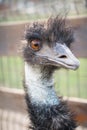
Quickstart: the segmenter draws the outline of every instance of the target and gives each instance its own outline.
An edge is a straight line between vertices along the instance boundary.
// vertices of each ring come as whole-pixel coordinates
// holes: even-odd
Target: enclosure
[[[29,24],[29,23],[38,19],[38,17],[40,22],[45,21],[46,21],[48,16],[50,16],[50,11],[53,15],[58,11],[57,7],[57,3],[61,5],[61,10],[65,11],[71,4],[72,9],[69,15],[70,16],[72,13],[72,16],[76,14],[80,16],[73,17],[68,17],[67,20],[67,24],[69,24],[73,27],[75,36],[75,42],[72,44],[71,49],[73,53],[77,56],[80,61],[80,68],[76,71],[69,71],[62,69],[56,72],[54,76],[55,80],[55,85],[57,93],[60,96],[64,96],[65,101],[67,98],[69,106],[72,111],[75,111],[77,115],[76,118],[80,127],[77,128],[78,130],[87,129],[87,73],[86,69],[87,59],[87,18],[86,14],[87,10],[82,7],[81,4],[82,4],[79,0],[74,1],[74,3],[70,1],[70,5],[68,3],[65,8],[64,3],[68,1],[67,0],[62,3],[59,1],[55,0],[54,2],[50,1],[46,1],[45,0],[44,5],[42,1],[38,1],[33,1],[34,5],[32,6],[32,1],[30,1],[31,3],[26,2],[25,6],[19,9],[19,7],[17,3],[13,1],[10,4],[12,4],[11,7],[13,7],[17,6],[16,9],[10,8],[9,4],[5,4],[2,5],[3,1],[1,4],[0,13],[0,130],[23,130],[27,129],[29,123],[28,118],[27,110],[24,95],[24,91],[22,83],[23,78],[23,74],[24,62],[21,57],[19,47],[23,38],[25,27],[25,25]],[[44,15],[46,14],[44,10],[44,7],[46,10],[48,15]],[[85,7],[86,6],[87,6],[84,0]],[[20,10],[23,8],[24,12]],[[35,5],[36,3],[36,8],[35,9]],[[34,9],[29,8],[31,7]],[[9,3],[9,1],[6,2]],[[74,7],[74,12],[73,10]],[[28,13],[23,13],[26,12]]]

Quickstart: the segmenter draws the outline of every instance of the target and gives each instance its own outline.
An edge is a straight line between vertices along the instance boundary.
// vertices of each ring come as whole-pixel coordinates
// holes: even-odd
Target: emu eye
[[[30,47],[35,51],[36,51],[40,50],[41,46],[41,41],[39,40],[35,40],[37,39],[33,40],[30,42]]]

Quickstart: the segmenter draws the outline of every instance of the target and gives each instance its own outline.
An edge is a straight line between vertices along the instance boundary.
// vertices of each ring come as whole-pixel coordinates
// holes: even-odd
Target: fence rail
[[[21,43],[20,40],[23,38],[25,27],[26,24],[29,24],[29,21],[24,22],[26,23],[23,22],[8,24],[0,24],[0,56],[4,56],[2,55],[7,56],[7,55],[10,56],[16,56],[18,55],[17,51],[18,49],[18,45],[22,44]],[[87,45],[87,35],[86,37],[87,31],[87,17],[77,17],[79,18],[75,18],[67,19],[67,24],[69,24],[74,28],[75,42],[72,46],[72,48],[71,48],[77,57],[87,57],[87,49],[86,51]]]
[[[85,17],[81,18],[71,19],[67,19],[67,23],[71,23],[71,24],[75,30],[75,36],[76,40],[75,43],[72,44],[72,50],[75,55],[80,58],[80,66],[79,70],[75,72],[62,70],[58,71],[55,76],[56,86],[57,91],[66,96],[70,96],[82,98],[87,98],[87,76],[86,70],[87,58],[87,35],[86,37],[87,31],[87,18]],[[20,41],[22,37],[21,36],[23,35],[25,24],[27,24],[27,22],[25,23],[18,23],[9,25],[9,24],[4,25],[0,25],[0,73],[0,86],[14,88],[14,87],[18,88],[22,88],[22,78],[23,66],[23,62],[19,56],[17,52],[18,48],[18,43],[21,44]],[[63,74],[63,79],[62,77]],[[59,75],[61,76],[58,76]],[[66,91],[63,91],[64,90]],[[74,91],[75,90],[77,91]]]
[[[5,89],[5,91],[2,87],[0,90],[0,130],[23,130],[27,129],[27,128],[30,123],[29,119],[28,121],[28,116],[25,102],[24,97],[24,93],[21,89],[21,91],[19,91],[16,89]],[[76,120],[77,119],[79,124],[84,127],[79,127],[78,126],[77,130],[82,130],[84,128],[84,130],[87,130],[87,109],[86,111],[87,107],[87,100],[80,100],[77,98],[68,98],[68,104],[72,110],[73,112],[74,110],[77,114]],[[66,97],[65,100],[67,99]],[[1,101],[3,100],[4,102]],[[7,129],[8,128],[10,129]]]
[[[12,129],[14,130],[21,129],[25,130],[27,128],[23,125],[25,124],[26,126],[26,117],[27,113],[25,112],[26,108],[25,102],[24,99],[24,94],[22,93],[18,93],[18,90],[16,91],[13,89],[9,89],[11,90],[7,91],[7,87],[11,88],[22,88],[23,62],[17,52],[17,43],[20,43],[21,37],[23,33],[24,29],[26,23],[22,23],[20,24],[14,24],[8,25],[10,24],[4,25],[5,24],[0,25],[0,130],[8,130]],[[86,101],[87,97],[87,73],[86,71],[87,65],[87,19],[85,16],[85,18],[71,19],[67,20],[68,24],[70,22],[73,27],[74,27],[75,31],[75,36],[77,40],[76,41],[74,45],[73,43],[72,50],[77,57],[79,57],[81,64],[79,69],[75,72],[62,70],[58,71],[55,75],[56,89],[58,93],[58,94],[63,95],[69,97],[76,97],[80,98],[78,101],[72,100],[70,100],[69,104],[78,114],[77,118],[80,123],[80,124],[85,126],[85,128],[78,128],[78,130],[82,129],[87,130],[87,101]],[[82,98],[84,98],[86,102],[82,101],[81,103],[81,97]],[[3,87],[5,91],[2,90],[2,86]],[[19,91],[23,91],[21,90],[19,90]],[[8,117],[9,114],[9,119]]]

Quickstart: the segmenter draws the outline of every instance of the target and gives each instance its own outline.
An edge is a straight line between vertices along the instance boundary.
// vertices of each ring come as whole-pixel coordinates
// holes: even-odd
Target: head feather
[[[55,42],[64,43],[68,46],[70,46],[70,45],[73,41],[74,40],[73,36],[73,32],[71,27],[67,27],[66,24],[66,20],[63,18],[61,18],[58,16],[54,18],[53,17],[49,18],[47,22],[45,24],[43,23],[35,22],[31,24],[27,27],[25,35],[25,39],[29,40],[34,39],[42,39],[40,40],[47,41],[50,45],[51,43],[51,45],[55,43]]]

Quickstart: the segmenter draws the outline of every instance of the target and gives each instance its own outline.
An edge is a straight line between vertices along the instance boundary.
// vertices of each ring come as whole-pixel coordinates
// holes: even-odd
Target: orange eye
[[[41,41],[39,40],[32,40],[30,44],[30,46],[33,50],[37,51],[40,50],[41,46]]]

